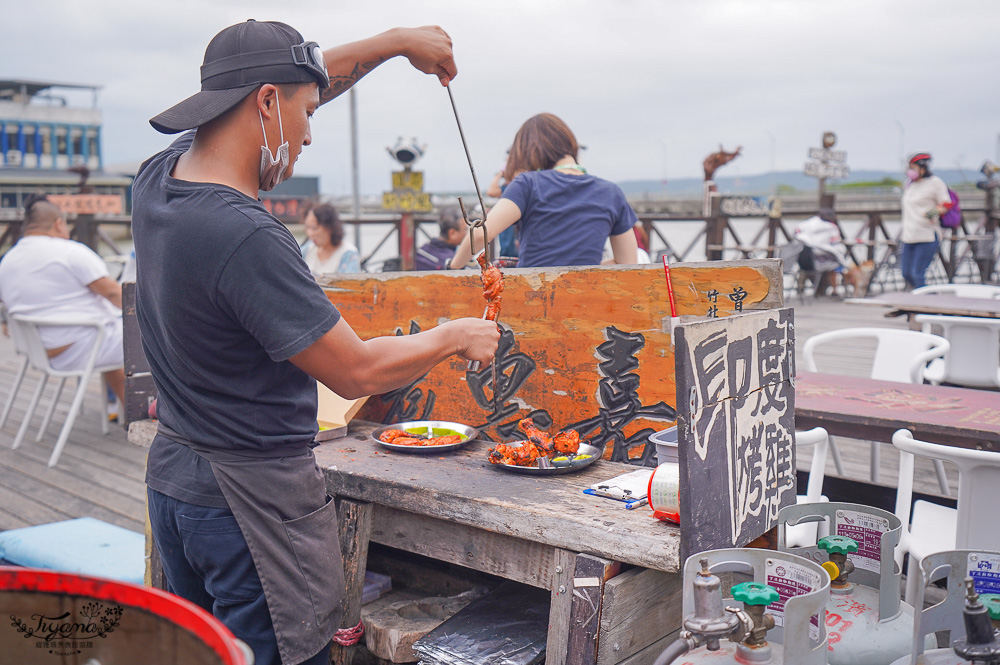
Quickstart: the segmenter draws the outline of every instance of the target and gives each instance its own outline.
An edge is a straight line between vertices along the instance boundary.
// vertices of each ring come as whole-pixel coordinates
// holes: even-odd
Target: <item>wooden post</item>
[[[723,260],[723,249],[712,249],[713,246],[720,247],[724,244],[724,236],[726,225],[726,221],[721,212],[721,203],[719,197],[712,197],[710,202],[711,206],[711,214],[706,220],[706,256],[708,261]]]
[[[342,602],[343,612],[341,628],[352,628],[360,622],[364,581],[369,543],[372,527],[372,504],[344,498],[339,500],[337,508],[340,539],[345,571],[345,596]],[[358,648],[357,645],[344,647],[334,642],[331,653],[331,662],[340,665],[350,665]]]
[[[416,238],[414,216],[410,211],[402,213],[399,229],[399,254],[401,261],[400,269],[404,271],[414,270],[415,261],[415,242]]]
[[[946,237],[948,241],[948,256],[945,260],[943,251],[941,252],[944,265],[949,283],[953,282],[957,270],[959,259],[957,252],[958,229],[950,229],[946,235],[943,227],[942,232],[941,242],[943,246]]]
[[[995,269],[994,261],[995,257],[993,247],[998,226],[998,212],[996,208],[996,193],[999,189],[986,189],[985,194],[985,204],[984,208],[985,228],[983,232],[989,238],[976,242],[989,248],[987,251],[974,252],[974,256],[979,267],[982,283],[992,283]]]
[[[96,230],[97,226],[93,214],[79,214],[74,221],[71,238],[84,244],[97,253],[97,244],[98,240]]]
[[[875,261],[876,251],[875,243],[877,236],[878,229],[881,227],[881,215],[878,213],[870,213],[868,216],[868,221],[867,225],[868,229],[868,239],[869,243],[867,253],[867,260]]]
[[[606,581],[617,575],[620,570],[620,563],[587,554],[580,554],[576,557],[574,577],[572,581],[572,604],[570,618],[569,638],[566,654],[566,662],[575,665],[586,665],[596,663],[598,650],[598,638],[601,622],[601,611]]]
[[[552,581],[546,651],[546,665],[565,665],[570,662],[567,658],[573,600],[573,580],[577,556],[574,552],[563,549],[556,549],[553,563],[555,575]]]
[[[8,241],[11,247],[19,240],[22,234],[23,220],[12,220],[7,223],[7,227],[1,236],[0,234],[0,250],[4,247]]]
[[[767,223],[767,244],[770,249],[768,250],[767,255],[768,257],[773,258],[778,256],[777,241],[777,232],[780,227],[782,227],[782,219],[779,215],[778,217],[769,217]]]

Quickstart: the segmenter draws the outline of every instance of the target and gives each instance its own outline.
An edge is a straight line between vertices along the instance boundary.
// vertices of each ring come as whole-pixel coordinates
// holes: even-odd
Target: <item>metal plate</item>
[[[531,467],[512,465],[500,463],[496,464],[490,462],[488,466],[500,468],[517,473],[533,475],[555,475],[571,473],[579,471],[587,467],[600,459],[603,454],[603,449],[581,442],[579,446],[578,454],[589,454],[591,457],[577,464],[571,464],[571,466],[542,468],[537,466]],[[515,445],[511,443],[509,445]]]
[[[477,429],[463,424],[446,421],[409,421],[381,427],[372,432],[372,437],[375,442],[388,449],[396,451],[412,453],[437,453],[456,449],[465,445],[478,438],[479,434]],[[398,445],[384,442],[379,439],[380,435],[386,431],[392,429],[406,430],[422,427],[449,429],[468,437],[466,440],[456,443],[433,446],[420,446]]]

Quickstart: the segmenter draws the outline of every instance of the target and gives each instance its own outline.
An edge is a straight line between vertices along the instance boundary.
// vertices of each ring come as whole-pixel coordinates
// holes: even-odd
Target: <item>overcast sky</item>
[[[162,0],[0,0],[6,29],[0,44],[0,76],[101,85],[105,165],[142,160],[169,143],[148,125],[148,118],[197,91],[205,46],[220,29],[248,18],[285,21],[325,47],[363,38],[395,26],[441,25],[452,36],[459,72],[453,91],[482,188],[500,167],[516,130],[529,117],[544,110],[561,116],[588,148],[580,157],[591,173],[613,180],[701,177],[701,160],[721,143],[728,149],[743,145],[743,155],[718,173],[729,176],[801,169],[810,146],[818,146],[823,130],[835,131],[852,169],[899,169],[901,153],[930,150],[939,169],[960,166],[971,173],[1000,150],[1000,89],[997,85],[1000,3],[995,0],[515,0],[488,2],[470,0],[312,1],[291,2]],[[429,191],[471,190],[471,179],[445,88],[398,57],[381,66],[357,86],[362,194],[391,189],[390,171],[397,167],[384,149],[403,135],[427,144],[426,157],[418,163]],[[346,95],[321,108],[313,120],[313,143],[298,161],[297,174],[320,175],[323,193],[348,194],[351,182],[348,106]]]

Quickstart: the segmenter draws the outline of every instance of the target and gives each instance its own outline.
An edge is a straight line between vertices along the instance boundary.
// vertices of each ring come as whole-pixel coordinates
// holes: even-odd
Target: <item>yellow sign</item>
[[[382,209],[389,210],[408,212],[430,212],[433,208],[431,202],[429,193],[409,191],[395,191],[391,192],[385,192],[383,196]]]
[[[392,172],[393,191],[383,193],[382,209],[405,212],[431,212],[432,206],[429,193],[423,192],[423,172],[408,170]]]
[[[402,190],[407,189],[422,193],[424,184],[423,179],[423,172],[405,170],[403,171],[396,171],[392,173],[392,184],[394,190]]]

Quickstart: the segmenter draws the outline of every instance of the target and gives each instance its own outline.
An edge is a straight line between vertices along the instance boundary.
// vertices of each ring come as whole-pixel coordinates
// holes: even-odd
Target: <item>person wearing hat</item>
[[[910,158],[907,179],[901,201],[902,245],[901,270],[908,289],[925,286],[925,274],[933,259],[940,243],[940,237],[938,233],[940,216],[953,205],[947,187],[942,179],[932,174],[929,167],[932,155],[924,152],[915,154]]]
[[[381,393],[410,383],[450,356],[490,363],[500,338],[496,324],[475,318],[456,319],[417,334],[360,340],[310,274],[293,236],[261,203],[257,196],[290,176],[301,149],[311,143],[309,118],[322,103],[340,95],[381,62],[402,54],[420,71],[437,75],[445,86],[456,74],[449,37],[438,27],[398,29],[323,52],[287,24],[250,21],[224,29],[209,43],[201,70],[202,91],[151,119],[152,126],[163,133],[188,132],[141,166],[133,185],[133,224],[137,269],[137,321],[158,394],[158,432],[148,452],[146,483],[150,523],[169,590],[209,610],[253,649],[257,665],[328,662],[330,640],[340,626],[344,581],[336,511],[310,447],[317,432],[317,379],[346,399]]]

